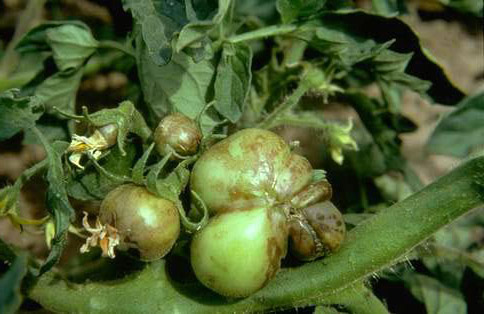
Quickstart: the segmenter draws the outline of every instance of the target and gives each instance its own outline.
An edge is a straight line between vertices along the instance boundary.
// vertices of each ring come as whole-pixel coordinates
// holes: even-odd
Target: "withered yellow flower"
[[[80,252],[83,253],[88,252],[91,247],[95,247],[99,245],[102,251],[102,254],[104,257],[115,258],[115,254],[114,249],[120,242],[120,240],[117,229],[112,226],[108,224],[103,225],[100,221],[98,216],[94,227],[90,227],[88,220],[88,213],[84,211],[83,213],[84,215],[82,222],[83,226],[91,235],[86,239],[86,243],[80,247]]]

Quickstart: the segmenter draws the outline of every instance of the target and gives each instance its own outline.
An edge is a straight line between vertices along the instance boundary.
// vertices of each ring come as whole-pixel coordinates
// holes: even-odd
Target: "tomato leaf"
[[[418,299],[425,304],[427,313],[452,314],[463,314],[467,313],[467,306],[463,297],[459,291],[451,288],[447,287],[439,281],[428,276],[417,274],[411,274],[405,278],[406,283],[409,285],[411,293]]]
[[[205,107],[207,94],[210,85],[214,75],[214,69],[211,63],[205,60],[196,63],[186,54],[182,52],[175,54],[169,63],[160,67],[150,58],[147,45],[146,47],[138,37],[137,43],[138,55],[137,59],[139,76],[141,81],[144,98],[158,117],[158,121],[163,116],[171,112],[180,112],[193,119],[195,119]]]
[[[58,72],[46,79],[37,86],[36,86],[34,94],[36,96],[45,104],[47,112],[54,113],[53,107],[70,112],[74,112],[76,96],[82,77],[82,69],[72,69],[72,68],[61,72]]]
[[[10,138],[22,130],[29,129],[35,125],[35,121],[38,120],[43,113],[43,107],[38,97],[21,97],[18,89],[12,89],[0,94],[0,141]]]
[[[220,24],[228,13],[233,3],[233,0],[219,0],[217,13],[212,18],[201,20],[194,21],[189,23],[182,28],[178,37],[176,44],[176,51],[179,52],[188,47],[197,44],[209,45],[210,41],[202,43],[202,39],[209,39],[208,35],[214,28],[216,26]]]
[[[46,31],[46,40],[53,52],[54,59],[59,70],[63,71],[72,68],[78,68],[95,52],[98,46],[98,42],[93,37],[90,30],[87,26],[83,27],[80,27],[74,24],[67,24],[55,28],[51,28]]]
[[[20,288],[21,282],[27,273],[27,255],[18,255],[13,262],[7,272],[0,277],[0,313],[8,314],[12,313],[17,313],[22,301],[22,298]]]
[[[331,45],[351,56],[361,50],[367,54],[371,51],[388,48],[401,54],[413,53],[406,68],[405,73],[421,80],[433,82],[426,94],[435,102],[446,105],[454,105],[464,97],[463,92],[451,82],[440,65],[438,65],[425,49],[421,45],[418,37],[409,26],[399,19],[394,17],[385,17],[355,10],[351,11],[324,12],[318,21],[324,30],[316,33],[319,39],[331,40],[341,45]],[[419,84],[417,81],[410,82],[408,77],[398,77],[399,81],[413,88]],[[353,42],[359,42],[357,46],[352,47],[358,50],[349,51]],[[386,43],[391,43],[390,47],[381,47]],[[343,48],[350,43],[347,50]],[[323,35],[331,38],[322,38]],[[375,46],[372,42],[379,44]]]
[[[241,44],[234,46],[226,45],[223,50],[221,58],[217,68],[217,72],[215,80],[215,107],[219,113],[234,123],[240,118],[244,110],[246,101],[251,83],[252,76],[251,74],[252,52],[249,46]]]
[[[80,173],[70,173],[68,178],[67,191],[70,196],[76,199],[85,201],[92,200],[101,200],[113,189],[120,185],[122,183],[114,181],[100,173],[93,167],[86,167],[86,169]],[[136,150],[134,145],[126,145],[126,153],[123,157],[118,147],[113,147],[108,155],[100,160],[99,163],[104,169],[113,174],[120,177],[129,176],[136,157]]]
[[[123,0],[124,8],[126,11],[130,10],[136,23],[140,28],[140,35],[146,47],[146,54],[154,65],[159,66],[168,64],[172,57],[173,51],[171,43],[176,34],[181,31],[184,26],[191,22],[197,22],[206,18],[215,9],[212,3],[203,1],[194,3],[190,1],[178,0]],[[180,49],[190,43],[193,39],[193,34],[187,34],[191,28],[190,26],[185,32],[180,43]]]
[[[88,26],[81,22],[72,21],[74,22],[51,22],[45,23],[29,31],[20,41],[15,49],[23,56],[45,52],[50,56],[43,64],[43,71],[38,74],[22,92],[36,95],[46,106],[47,113],[55,113],[52,109],[54,107],[70,112],[74,112],[76,95],[83,73],[83,67],[92,54],[95,52],[98,46],[98,42],[94,39]],[[52,59],[55,65],[49,66]]]
[[[283,23],[287,24],[291,23],[295,21],[299,18],[306,17],[317,14],[326,4],[326,0],[311,0],[307,1],[303,0],[278,0],[276,3],[276,7],[281,17]]]
[[[46,207],[51,215],[54,217],[55,231],[55,235],[51,242],[52,248],[47,258],[41,266],[39,272],[40,275],[51,269],[59,260],[67,241],[67,233],[70,223],[75,217],[75,213],[69,202],[66,187],[65,176],[61,158],[70,143],[58,141],[50,144],[38,129],[33,128],[43,145],[47,155],[48,163],[48,169],[46,178],[49,183],[46,198]]]
[[[484,93],[481,93],[468,97],[458,104],[456,109],[444,117],[437,126],[431,136],[427,145],[430,150],[435,153],[457,156],[458,157],[465,157],[475,149],[483,148],[484,142]]]

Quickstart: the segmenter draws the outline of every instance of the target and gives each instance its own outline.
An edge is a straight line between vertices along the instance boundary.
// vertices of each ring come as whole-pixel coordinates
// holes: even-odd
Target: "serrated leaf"
[[[48,78],[38,85],[35,89],[34,95],[38,97],[45,105],[47,113],[57,113],[53,110],[53,106],[57,108],[67,112],[74,113],[75,111],[76,95],[81,81],[83,69],[72,69],[72,68],[65,71],[58,72]]]
[[[21,281],[25,276],[27,272],[27,258],[25,255],[21,255],[14,259],[13,263],[10,267],[7,272],[0,277],[0,313],[7,314],[12,314],[17,312],[22,302],[22,298],[20,289]]]
[[[420,40],[410,27],[398,18],[376,15],[356,10],[335,12],[326,12],[320,15],[318,27],[322,27],[326,30],[331,30],[331,37],[326,39],[326,43],[330,41],[340,42],[340,45],[330,45],[335,51],[328,50],[331,54],[344,52],[350,56],[358,53],[358,50],[345,49],[346,42],[350,41],[359,42],[355,49],[364,49],[365,54],[370,51],[372,42],[381,45],[391,42],[390,50],[402,54],[414,53],[409,61],[405,71],[407,75],[418,78],[420,82],[429,80],[432,84],[427,93],[435,102],[446,105],[454,105],[464,97],[463,92],[450,81],[443,70],[420,44]],[[394,77],[402,84],[410,84],[409,87],[415,88],[419,85],[405,76]],[[376,49],[382,48],[375,45]],[[354,56],[350,60],[357,59]],[[324,49],[320,52],[325,53]]]
[[[200,41],[203,39],[208,39],[208,34],[213,28],[221,23],[228,12],[233,2],[230,0],[219,0],[217,13],[211,19],[192,22],[184,26],[181,30],[176,43],[176,51],[179,52],[187,47],[192,46],[197,43],[203,46],[211,44],[208,42],[204,43]]]
[[[136,23],[140,28],[141,36],[146,47],[146,54],[154,65],[160,66],[169,63],[172,57],[172,40],[177,32],[181,31],[182,27],[190,22],[195,22],[206,17],[214,8],[211,2],[195,2],[180,0],[123,0],[123,5],[124,9],[131,12]]]
[[[233,46],[225,46],[222,53],[221,59],[218,65],[215,81],[215,107],[219,113],[234,123],[238,121],[244,111],[246,101],[251,83],[251,74],[252,52],[249,46],[242,44]]]
[[[83,172],[78,174],[72,173],[69,178],[68,182],[66,186],[69,196],[79,200],[87,201],[90,200],[102,200],[110,191],[118,186],[122,183],[111,180],[99,172],[93,167],[87,167]],[[129,176],[136,157],[136,150],[133,144],[126,147],[126,155],[122,155],[118,147],[113,147],[108,155],[100,160],[99,163],[103,168],[114,175],[121,177]]]
[[[434,153],[450,155],[460,157],[465,157],[475,149],[484,148],[484,93],[480,93],[466,98],[458,104],[456,110],[445,116],[439,123],[430,137],[427,147]]]
[[[88,28],[84,27],[80,27],[74,24],[68,24],[53,28],[47,29],[46,34],[46,40],[53,52],[53,57],[59,70],[63,71],[72,68],[78,68],[95,52],[98,46],[98,42],[94,38]]]
[[[137,40],[138,58],[138,71],[145,100],[159,118],[171,112],[180,112],[193,119],[195,119],[205,107],[206,103],[207,92],[213,78],[214,73],[214,69],[211,63],[205,60],[196,63],[186,54],[182,52],[175,54],[170,62],[163,66],[156,65],[151,59],[148,52],[148,48],[144,45],[142,41]]]
[[[59,260],[67,241],[67,233],[70,223],[75,219],[75,213],[69,202],[66,187],[66,181],[61,157],[69,145],[69,143],[60,141],[50,144],[41,133],[37,129],[36,133],[43,145],[46,152],[49,165],[46,178],[48,185],[46,200],[46,207],[49,213],[54,217],[55,231],[55,235],[51,243],[51,250],[47,258],[41,266],[39,270],[40,275],[51,269]]]
[[[278,11],[281,16],[282,22],[286,24],[291,23],[298,19],[298,18],[302,18],[317,14],[326,4],[326,0],[278,0],[276,3],[276,7]]]
[[[463,297],[459,291],[447,287],[437,280],[427,276],[418,274],[411,274],[405,278],[405,282],[410,286],[411,293],[418,299],[425,304],[427,313],[446,314],[467,314],[467,306]]]
[[[41,104],[40,99],[36,97],[21,97],[18,89],[12,89],[0,94],[0,141],[10,138],[22,130],[31,128],[43,113],[44,108]]]
[[[36,128],[38,128],[47,139],[49,142],[53,142],[56,140],[60,140],[65,141],[69,140],[69,135],[68,120],[61,120],[52,115],[44,114],[40,119],[36,121]],[[32,130],[26,130],[24,133],[24,138],[22,142],[23,145],[34,144],[41,145],[41,143],[35,134]]]
[[[37,53],[43,51],[50,51],[51,47],[47,41],[47,32],[51,29],[66,25],[71,25],[80,28],[89,29],[84,23],[76,21],[49,21],[38,26],[32,29],[24,35],[17,45],[15,49],[21,54],[26,53]]]

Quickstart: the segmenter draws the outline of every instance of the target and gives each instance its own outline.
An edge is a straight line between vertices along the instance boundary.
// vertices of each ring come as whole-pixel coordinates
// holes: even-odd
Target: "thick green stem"
[[[195,283],[180,283],[169,277],[164,260],[147,265],[143,270],[119,281],[80,284],[70,287],[51,273],[47,273],[34,283],[29,296],[50,310],[65,312],[87,312],[120,313],[134,312],[227,313],[255,311],[312,304],[322,304],[330,302],[339,302],[333,298],[375,273],[395,263],[406,256],[413,248],[444,226],[468,211],[484,204],[484,157],[479,157],[469,161],[410,197],[380,212],[351,230],[340,251],[327,258],[295,268],[283,270],[263,289],[248,298],[239,300],[228,300],[217,295]]]

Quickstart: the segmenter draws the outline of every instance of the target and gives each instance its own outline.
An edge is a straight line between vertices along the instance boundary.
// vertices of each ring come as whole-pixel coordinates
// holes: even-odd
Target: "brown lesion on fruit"
[[[292,198],[290,202],[294,208],[301,208],[309,206],[315,204],[319,202],[326,201],[330,200],[332,196],[332,188],[328,181],[319,181],[309,185],[303,189]]]
[[[266,253],[269,260],[268,269],[267,267],[264,285],[271,279],[274,277],[280,268],[281,259],[286,256],[287,252],[287,246],[288,228],[286,219],[283,208],[275,207],[277,208],[271,208],[266,211],[266,215],[268,216],[268,219],[271,223],[272,232],[273,236],[267,239],[267,249]]]

